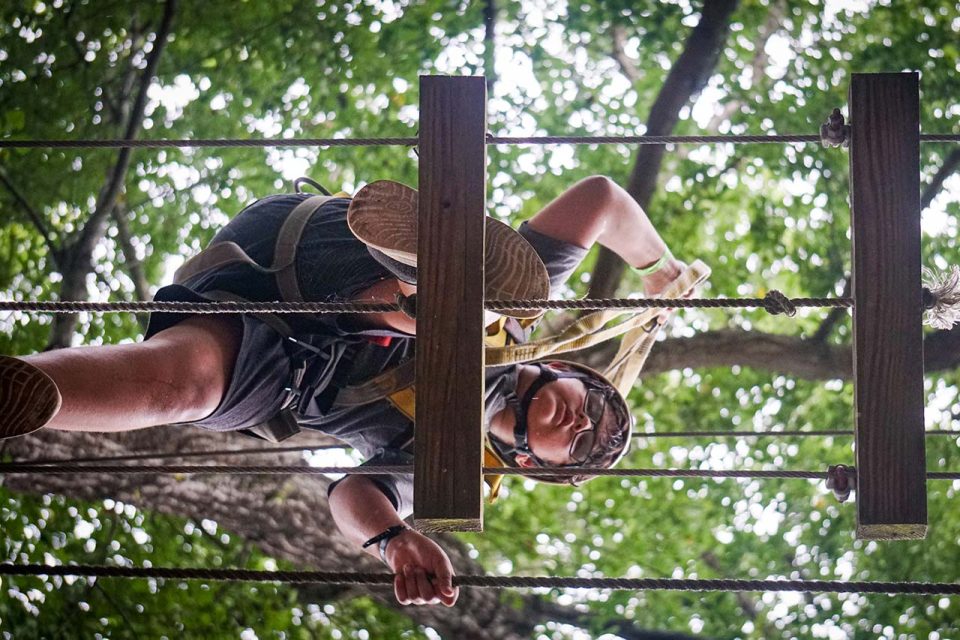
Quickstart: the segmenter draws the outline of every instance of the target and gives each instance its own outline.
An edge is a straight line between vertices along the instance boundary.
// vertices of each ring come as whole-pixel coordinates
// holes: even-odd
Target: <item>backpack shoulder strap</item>
[[[247,255],[245,251],[236,243],[229,241],[214,243],[189,259],[175,271],[173,279],[174,284],[181,284],[190,278],[212,269],[232,264],[240,263],[249,265],[258,270],[264,269]]]
[[[300,302],[304,301],[302,294],[298,286],[296,268],[296,255],[298,246],[304,230],[310,219],[324,204],[333,199],[333,196],[318,196],[309,197],[298,205],[294,209],[286,218],[278,234],[275,246],[273,263],[270,269],[275,275],[279,291],[283,300],[289,302]]]
[[[275,275],[282,300],[293,302],[304,301],[296,281],[296,251],[304,230],[312,215],[331,199],[331,196],[311,196],[296,206],[285,220],[278,234],[275,246],[273,264],[269,267],[264,267],[251,258],[237,243],[230,241],[218,242],[210,245],[184,263],[174,274],[174,283],[179,284],[196,275],[217,268],[234,264],[244,264],[262,273]]]

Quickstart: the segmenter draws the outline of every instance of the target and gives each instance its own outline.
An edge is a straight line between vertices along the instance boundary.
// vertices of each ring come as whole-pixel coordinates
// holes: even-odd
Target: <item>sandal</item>
[[[29,434],[45,426],[58,412],[63,399],[56,384],[45,372],[23,360],[7,356],[0,356],[0,440]]]
[[[402,280],[412,283],[416,281],[418,194],[416,190],[399,183],[385,180],[371,183],[362,188],[353,198],[348,210],[347,220],[352,233],[367,246],[373,256]],[[509,225],[490,217],[485,217],[485,299],[492,300],[545,299],[549,297],[549,279],[545,266],[532,246]],[[540,315],[540,310],[509,310],[499,314],[520,318],[532,318]]]

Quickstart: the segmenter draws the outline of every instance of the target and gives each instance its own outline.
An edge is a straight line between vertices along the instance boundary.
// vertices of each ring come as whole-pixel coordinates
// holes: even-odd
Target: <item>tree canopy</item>
[[[496,135],[634,135],[640,133],[815,133],[834,107],[844,107],[852,72],[921,71],[921,123],[924,133],[960,133],[960,11],[952,0],[919,3],[756,0],[471,3],[449,0],[326,2],[17,0],[0,6],[0,136],[7,139],[118,138],[409,137],[417,134],[418,74],[486,74],[490,132]],[[235,637],[246,638],[509,637],[591,638],[956,637],[958,598],[846,594],[718,594],[565,590],[467,593],[454,610],[398,608],[382,590],[146,581],[4,578],[0,625],[5,637]],[[955,581],[960,560],[957,482],[929,481],[929,534],[922,542],[855,541],[855,509],[812,480],[600,479],[574,490],[509,480],[503,498],[487,509],[484,533],[441,536],[461,573],[597,576]],[[353,191],[376,178],[416,184],[416,150],[400,147],[0,150],[0,296],[6,299],[145,300],[242,207],[307,174],[333,190]],[[702,258],[715,270],[704,296],[755,296],[775,288],[793,296],[841,295],[851,276],[847,152],[813,145],[680,145],[657,148],[616,145],[491,146],[487,188],[491,213],[517,226],[579,178],[601,173],[630,188],[679,259]],[[381,570],[338,536],[324,508],[327,480],[310,478],[6,477],[0,490],[3,561],[134,565]],[[846,312],[808,311],[790,319],[747,311],[704,310],[679,313],[651,358],[647,373],[629,397],[641,432],[852,429],[851,321]],[[718,437],[638,438],[623,466],[820,470],[853,460],[851,437]],[[926,142],[921,148],[923,263],[941,269],[959,262],[960,146]],[[254,446],[240,438],[171,430],[118,436],[48,433],[3,443],[4,460]],[[0,353],[21,355],[47,348],[137,340],[145,320],[129,314],[52,316],[0,313]],[[958,435],[927,437],[928,469],[958,471],[960,330],[926,333],[927,428],[958,431]],[[567,296],[639,292],[640,280],[595,251],[571,280]],[[542,330],[561,325],[563,314],[552,314]],[[597,350],[582,357],[597,362],[611,353]],[[297,460],[276,453],[257,462]]]

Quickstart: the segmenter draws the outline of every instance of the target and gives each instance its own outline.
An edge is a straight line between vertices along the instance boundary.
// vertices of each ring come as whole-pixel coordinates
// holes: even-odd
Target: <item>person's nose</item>
[[[576,418],[573,426],[575,434],[589,429],[592,427],[591,423],[589,419],[586,415],[581,408],[576,414]]]

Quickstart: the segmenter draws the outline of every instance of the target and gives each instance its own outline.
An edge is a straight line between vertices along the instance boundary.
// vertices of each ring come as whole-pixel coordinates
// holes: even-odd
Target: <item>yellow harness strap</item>
[[[415,387],[411,386],[398,390],[387,396],[388,401],[401,413],[413,422],[415,418]],[[503,476],[498,474],[486,474],[483,478],[489,489],[488,500],[491,504],[496,500],[499,494]],[[506,467],[506,464],[493,450],[485,435],[484,440],[484,467]]]
[[[485,352],[485,366],[495,366],[527,362],[586,348],[625,334],[631,338],[623,341],[615,362],[620,358],[635,351],[642,343],[641,336],[649,334],[643,328],[661,313],[662,309],[648,308],[640,311],[630,310],[604,310],[588,314],[573,322],[557,335],[521,344],[487,348]],[[710,275],[710,268],[699,260],[695,260],[661,293],[660,298],[682,298]]]

